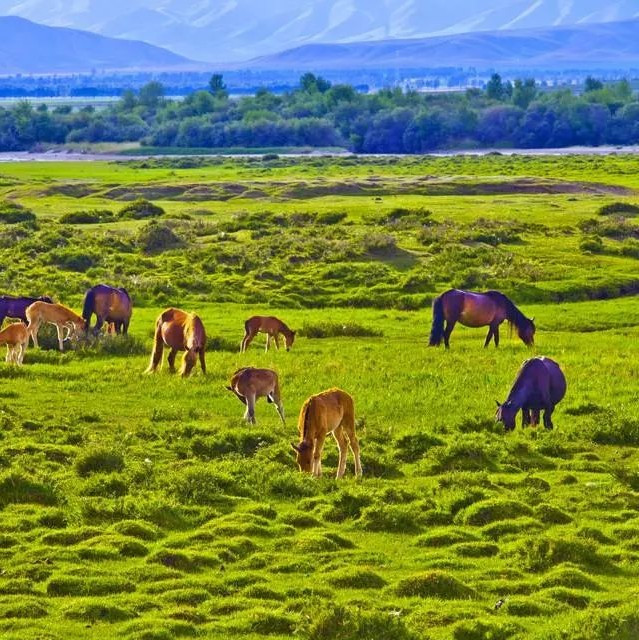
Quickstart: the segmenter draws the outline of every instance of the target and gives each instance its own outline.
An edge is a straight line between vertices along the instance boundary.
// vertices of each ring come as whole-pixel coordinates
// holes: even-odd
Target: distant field
[[[6,293],[49,293],[79,310],[85,287],[101,281],[128,286],[136,303],[129,339],[107,338],[66,353],[30,349],[20,371],[0,363],[0,637],[15,640],[230,638],[528,640],[628,640],[638,636],[639,520],[639,313],[637,269],[639,161],[633,157],[486,158],[159,159],[116,163],[20,163],[0,166],[0,280]],[[482,349],[485,330],[456,328],[448,351],[427,348],[431,298],[449,286],[504,289],[538,325],[536,344],[530,351],[504,328],[501,348]],[[333,385],[349,391],[355,402],[365,476],[356,481],[350,456],[345,480],[335,482],[336,446],[326,442],[322,480],[298,473],[292,451],[299,408],[307,396]],[[541,353],[562,363],[569,391],[555,413],[555,430],[529,429],[506,434],[494,421],[495,400],[503,401],[523,359]],[[165,372],[146,377],[154,318],[167,305],[199,311],[209,334],[208,375],[182,380]],[[272,367],[280,373],[287,425],[264,400],[257,404],[257,427],[242,422],[243,406],[224,387],[235,368],[249,364]],[[291,352],[264,352],[260,337],[246,354],[238,354],[244,320],[253,313],[275,313],[300,332]],[[152,221],[118,215],[137,197],[148,198],[166,212]],[[72,225],[69,213],[108,222]]]

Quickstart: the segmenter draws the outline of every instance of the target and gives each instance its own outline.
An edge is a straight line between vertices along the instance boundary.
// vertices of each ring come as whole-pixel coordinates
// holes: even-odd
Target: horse
[[[281,401],[278,376],[276,372],[269,369],[263,369],[251,367],[239,368],[233,375],[230,384],[226,388],[235,394],[242,403],[247,407],[244,417],[250,424],[255,424],[255,405],[257,398],[266,397],[268,403],[274,403],[283,424],[285,424],[284,411]]]
[[[114,288],[100,283],[88,290],[85,295],[82,315],[87,324],[86,331],[88,335],[92,315],[96,314],[96,324],[93,330],[93,335],[98,335],[103,323],[114,324],[116,333],[127,334],[132,312],[132,303],[128,292],[123,288]]]
[[[445,348],[449,348],[449,339],[454,327],[457,322],[469,327],[490,326],[483,346],[488,347],[492,338],[497,348],[499,344],[499,326],[506,320],[517,328],[518,335],[525,344],[531,347],[534,343],[534,336],[536,329],[534,322],[534,318],[530,319],[525,316],[508,297],[498,291],[488,291],[480,293],[451,289],[436,298],[432,303],[433,321],[430,335],[429,346],[439,346],[443,338]]]
[[[522,427],[529,425],[535,426],[539,425],[540,411],[544,411],[544,425],[546,429],[553,429],[552,414],[556,405],[563,399],[567,387],[565,377],[558,364],[552,359],[542,356],[529,359],[524,362],[519,371],[506,401],[502,405],[497,401],[496,421],[503,422],[506,431],[514,430],[517,411],[522,410]]]
[[[245,334],[241,344],[240,352],[245,352],[251,342],[258,332],[263,332],[267,334],[266,347],[266,352],[268,352],[271,339],[273,339],[278,350],[279,350],[279,334],[282,333],[285,339],[285,347],[288,352],[293,344],[295,338],[296,332],[291,330],[284,322],[273,316],[251,316],[245,323]]]
[[[21,322],[8,325],[4,330],[0,331],[0,345],[6,345],[7,349],[6,362],[15,364],[19,366],[22,365],[24,354],[28,346],[29,340],[29,334],[26,323]]]
[[[349,445],[354,457],[355,465],[355,474],[360,477],[362,472],[358,439],[356,435],[354,421],[354,407],[352,397],[347,393],[337,388],[333,388],[312,396],[303,405],[299,415],[298,426],[300,440],[298,444],[290,443],[297,454],[296,460],[300,471],[310,472],[317,477],[321,476],[321,457],[325,439],[330,432],[335,439],[339,449],[339,460],[336,478],[341,478],[345,472],[347,453]]]
[[[40,301],[51,303],[53,302],[51,298],[47,296],[35,297],[20,297],[2,296],[0,299],[0,327],[6,317],[18,319],[26,324],[27,320],[25,313],[28,306],[35,302]]]
[[[156,371],[162,360],[164,344],[171,349],[168,358],[169,367],[171,372],[175,372],[175,359],[178,351],[185,351],[180,372],[182,377],[187,377],[191,372],[199,356],[202,373],[206,373],[205,357],[206,335],[202,321],[196,314],[169,307],[157,317],[155,328],[154,345],[149,366],[145,373],[152,373]]]
[[[86,330],[86,323],[84,319],[69,308],[63,305],[56,303],[49,303],[41,301],[36,301],[27,308],[25,314],[28,321],[28,331],[35,347],[38,347],[37,336],[39,330],[42,324],[46,323],[54,325],[57,330],[58,339],[60,351],[63,351],[63,343],[72,338],[79,338],[82,333]],[[63,330],[66,329],[67,333],[63,338]]]

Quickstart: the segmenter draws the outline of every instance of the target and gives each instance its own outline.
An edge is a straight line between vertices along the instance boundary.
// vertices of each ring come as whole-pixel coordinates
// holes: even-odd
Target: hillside
[[[0,17],[0,74],[87,72],[94,70],[176,69],[196,66],[193,62],[169,51],[143,42],[112,38],[74,29],[51,27],[38,24],[22,18],[8,16]]]
[[[639,19],[608,23],[535,29],[477,32],[417,39],[402,39],[351,43],[306,45],[254,60],[251,64],[264,68],[331,69],[380,68],[406,68],[452,66],[466,66],[533,67],[539,68],[612,66],[626,67],[639,62]]]
[[[550,0],[477,0],[471,3],[464,0],[404,0],[395,4],[382,0],[318,0],[302,2],[295,0],[279,0],[275,8],[269,3],[257,3],[252,0],[236,0],[219,4],[211,0],[115,0],[108,2],[93,0],[72,3],[52,2],[48,0],[0,0],[0,13],[17,15],[50,25],[84,29],[110,36],[143,40],[164,47],[193,59],[221,62],[240,61],[310,43],[369,41],[392,38],[411,38],[476,31],[488,31],[626,20],[639,16],[636,0],[616,0],[603,4],[597,0],[564,1]]]

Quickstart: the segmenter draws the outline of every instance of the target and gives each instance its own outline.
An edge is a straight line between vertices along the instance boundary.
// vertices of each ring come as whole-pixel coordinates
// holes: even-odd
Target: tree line
[[[163,84],[153,81],[143,86],[138,92],[126,91],[118,101],[104,109],[36,106],[24,100],[9,108],[0,108],[0,151],[28,150],[39,144],[83,142],[141,142],[144,146],[220,148],[237,147],[345,147],[357,153],[422,153],[444,148],[518,147],[527,148],[549,148],[576,145],[639,144],[639,101],[626,80],[608,85],[589,77],[580,96],[567,89],[541,91],[533,79],[505,82],[495,73],[484,89],[469,89],[465,92],[433,94],[392,88],[369,94],[358,93],[351,85],[332,83],[309,72],[301,76],[298,88],[281,96],[262,88],[253,96],[230,98],[221,74],[213,75],[206,90],[195,91],[180,101],[166,100]]]

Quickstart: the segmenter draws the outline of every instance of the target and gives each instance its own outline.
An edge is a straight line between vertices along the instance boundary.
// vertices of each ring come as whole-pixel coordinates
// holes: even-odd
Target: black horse
[[[553,429],[552,414],[556,405],[562,400],[566,392],[566,379],[558,364],[550,358],[541,356],[526,360],[520,369],[506,401],[502,404],[497,402],[496,420],[503,422],[506,430],[511,432],[515,427],[515,419],[518,411],[522,409],[522,426],[533,425],[539,425],[540,411],[544,411],[543,419],[545,428]]]
[[[34,302],[41,301],[49,303],[53,302],[50,297],[44,296],[36,298],[30,297],[20,297],[2,296],[0,299],[0,327],[6,317],[18,319],[27,324],[27,319],[25,313],[27,308]]]

